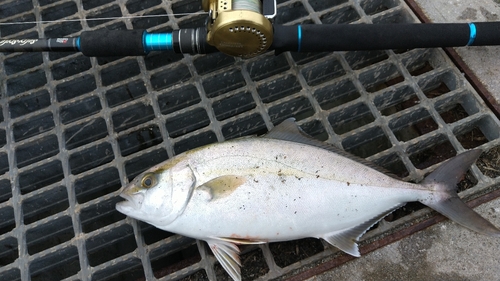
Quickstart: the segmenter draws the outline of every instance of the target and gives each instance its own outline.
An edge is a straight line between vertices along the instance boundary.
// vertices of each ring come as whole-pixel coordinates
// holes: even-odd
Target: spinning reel
[[[215,47],[221,52],[233,56],[247,58],[261,54],[269,49],[273,40],[273,27],[270,20],[276,15],[276,0],[265,0],[262,2],[259,0],[202,0],[202,6],[205,11],[210,13],[207,23],[207,43]]]

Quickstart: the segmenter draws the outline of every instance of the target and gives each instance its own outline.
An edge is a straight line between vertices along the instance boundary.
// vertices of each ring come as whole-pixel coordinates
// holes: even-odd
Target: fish
[[[419,201],[461,225],[484,235],[500,237],[500,230],[465,204],[457,195],[456,186],[464,174],[483,152],[479,149],[468,150],[443,163],[418,184],[403,181],[368,161],[349,154],[341,149],[310,137],[290,117],[264,135],[244,137],[199,147],[175,156],[145,171],[123,188],[120,195],[126,200],[116,203],[116,209],[127,216],[143,221],[163,230],[205,241],[219,262],[233,280],[241,280],[239,250],[238,245],[258,244],[293,240],[310,237],[320,238],[348,254],[356,257],[360,256],[357,242],[364,233],[387,215],[409,202]]]

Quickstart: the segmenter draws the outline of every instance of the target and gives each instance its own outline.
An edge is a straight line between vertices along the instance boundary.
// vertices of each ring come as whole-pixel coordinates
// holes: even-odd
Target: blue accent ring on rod
[[[145,32],[143,41],[144,47],[145,52],[148,53],[151,51],[164,51],[173,50],[173,46],[172,33],[146,33]]]
[[[469,40],[467,44],[467,46],[471,46],[474,42],[476,38],[477,34],[477,30],[475,24],[473,23],[469,23],[470,31],[470,36]]]
[[[297,52],[300,52],[301,51],[301,47],[302,33],[301,25],[298,25],[297,29],[298,43],[298,48]]]

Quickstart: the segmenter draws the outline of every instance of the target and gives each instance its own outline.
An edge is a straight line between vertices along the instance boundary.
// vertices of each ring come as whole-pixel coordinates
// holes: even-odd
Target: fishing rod
[[[0,52],[28,52],[57,51],[80,52],[89,57],[112,56],[141,56],[153,51],[172,51],[176,53],[195,54],[206,54],[218,51],[234,57],[250,58],[271,50],[279,53],[287,51],[296,52],[312,52],[397,49],[500,45],[500,22],[456,23],[440,23],[426,24],[416,23],[394,24],[315,24],[281,25],[271,23],[277,12],[276,0],[202,0],[202,9],[209,14],[204,27],[180,29],[165,33],[149,33],[145,30],[109,30],[83,31],[79,37],[65,38],[13,39],[0,39]]]

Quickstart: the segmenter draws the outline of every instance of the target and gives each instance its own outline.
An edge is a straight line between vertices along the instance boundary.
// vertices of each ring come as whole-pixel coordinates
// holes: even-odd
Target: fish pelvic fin
[[[428,206],[457,223],[469,229],[485,235],[500,237],[500,230],[473,210],[458,197],[456,187],[457,184],[470,167],[479,157],[482,151],[477,149],[462,153],[447,161],[425,178],[421,184],[425,186],[431,191],[431,195],[418,201]]]
[[[240,252],[238,247],[234,244],[228,241],[211,239],[206,241],[210,248],[217,259],[222,266],[234,281],[241,281],[241,273],[240,266],[241,268],[241,263],[239,255]]]
[[[320,237],[326,241],[330,244],[351,255],[357,257],[361,256],[357,243],[356,243],[364,233],[370,229],[374,225],[386,216],[393,212],[395,210],[405,205],[405,203],[402,203],[395,206],[387,211],[372,218],[361,224],[354,227],[330,233],[327,234]]]

